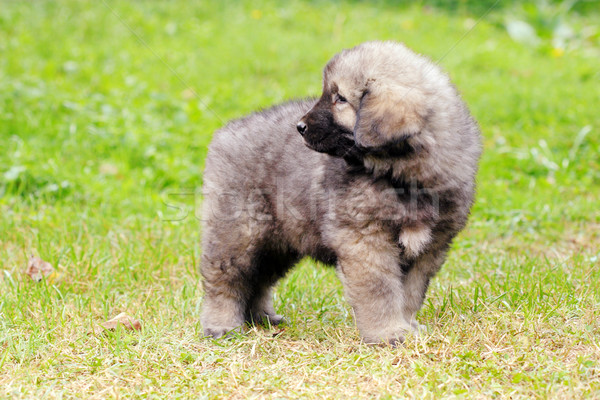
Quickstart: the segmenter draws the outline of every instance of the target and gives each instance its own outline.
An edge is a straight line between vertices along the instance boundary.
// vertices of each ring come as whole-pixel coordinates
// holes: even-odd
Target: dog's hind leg
[[[286,248],[274,250],[264,245],[267,225],[252,223],[252,229],[229,230],[227,234],[219,227],[213,230],[211,226],[207,226],[201,265],[202,274],[204,278],[204,302],[201,320],[205,335],[217,338],[241,326],[246,322],[277,325],[284,319],[276,313],[273,306],[272,287],[299,259],[299,253]]]
[[[242,326],[246,318],[246,311],[251,289],[248,284],[246,273],[250,268],[250,259],[246,256],[235,258],[215,260],[203,255],[202,264],[202,273],[204,277],[204,296],[201,321],[205,335],[218,338],[233,330]]]
[[[257,267],[253,289],[253,294],[248,305],[248,316],[251,321],[257,323],[276,325],[280,324],[283,320],[283,316],[276,314],[273,306],[272,289],[275,284],[300,258],[298,253],[293,251],[268,251],[264,250],[258,254],[256,261]]]
[[[284,316],[277,314],[273,306],[272,287],[261,287],[259,293],[254,297],[249,309],[249,315],[251,322],[266,325],[277,325],[284,321]]]

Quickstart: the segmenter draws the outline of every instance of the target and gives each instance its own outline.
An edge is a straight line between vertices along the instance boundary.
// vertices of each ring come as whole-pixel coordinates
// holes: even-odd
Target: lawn
[[[7,1],[0,4],[0,398],[352,398],[361,397],[396,398],[600,398],[600,22],[600,9],[595,1],[581,2],[568,11],[565,3],[521,4],[515,1],[437,1],[398,5],[391,1],[298,2],[74,1]],[[203,292],[198,273],[200,226],[198,221],[203,162],[212,133],[228,120],[288,99],[320,94],[322,65],[337,51],[369,39],[396,39],[439,62],[455,82],[482,128],[485,148],[478,179],[478,197],[468,226],[455,241],[447,263],[431,285],[418,321],[427,326],[427,333],[396,348],[362,345],[335,271],[305,259],[276,287],[275,306],[289,321],[282,328],[252,328],[244,335],[217,341],[203,339],[199,318]],[[98,325],[123,311],[141,321],[142,330],[94,333]],[[31,253],[53,264],[57,271],[39,283],[23,274]]]

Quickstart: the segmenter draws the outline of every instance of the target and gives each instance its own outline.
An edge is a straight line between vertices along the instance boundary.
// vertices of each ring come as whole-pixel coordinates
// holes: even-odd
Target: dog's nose
[[[298,131],[303,136],[307,129],[307,125],[302,121],[299,121],[296,126]]]

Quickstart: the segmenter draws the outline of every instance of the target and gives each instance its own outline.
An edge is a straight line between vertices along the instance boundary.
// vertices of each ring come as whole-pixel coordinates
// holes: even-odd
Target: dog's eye
[[[335,103],[339,103],[342,104],[347,102],[347,100],[346,98],[342,96],[338,93],[335,97]]]

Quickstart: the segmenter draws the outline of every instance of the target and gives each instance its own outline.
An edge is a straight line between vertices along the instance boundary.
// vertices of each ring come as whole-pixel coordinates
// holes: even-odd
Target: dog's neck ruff
[[[405,161],[420,154],[423,150],[423,146],[418,144],[409,143],[409,137],[407,137],[385,146],[367,148],[356,145],[347,150],[343,157],[346,162],[350,172],[355,173],[370,175],[376,180],[382,179],[388,181],[392,187],[405,189],[414,186],[412,180],[408,180],[395,170],[399,162]],[[423,186],[419,184],[415,186]]]

